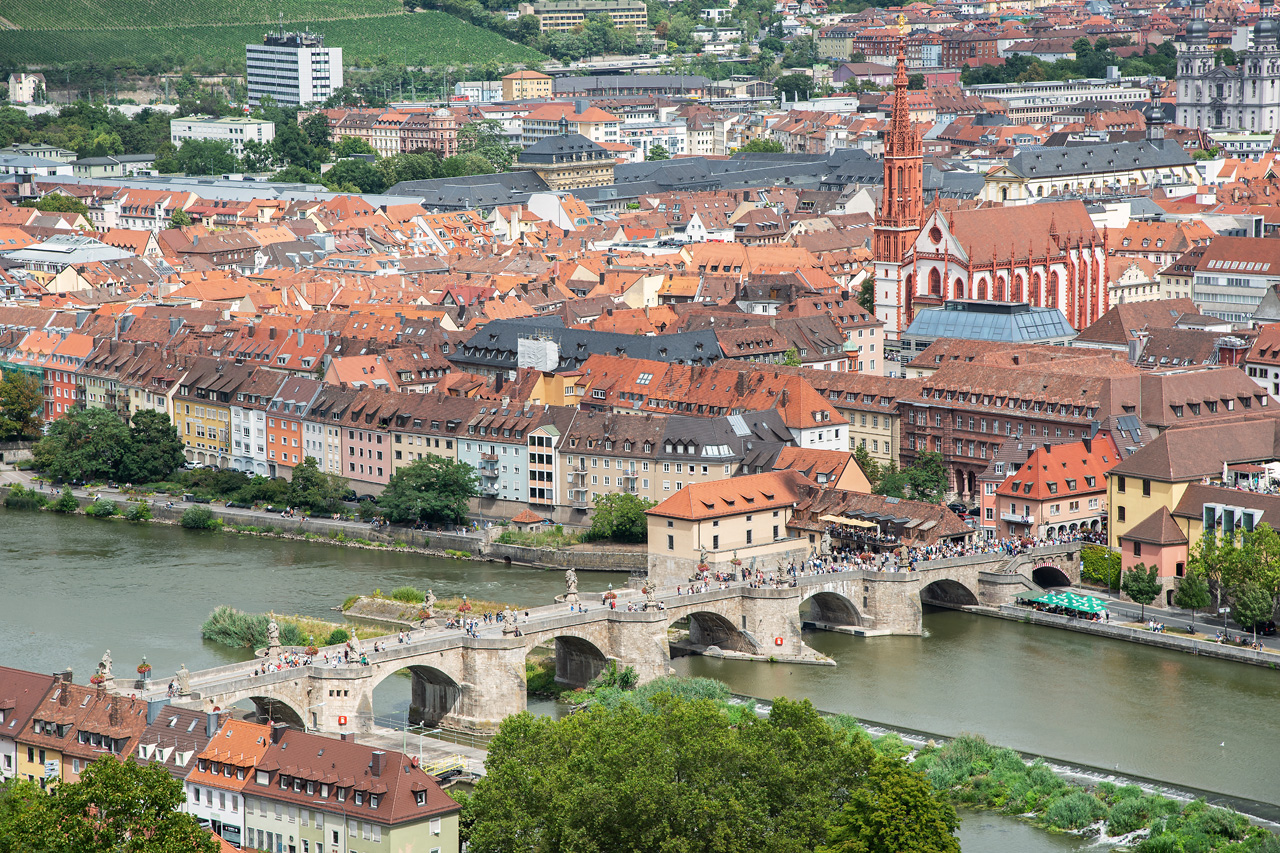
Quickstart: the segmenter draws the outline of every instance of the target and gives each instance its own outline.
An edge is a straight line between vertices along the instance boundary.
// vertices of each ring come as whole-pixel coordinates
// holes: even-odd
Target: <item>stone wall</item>
[[[650,578],[655,579],[660,587],[672,587],[685,584],[695,575],[700,558],[698,553],[687,554],[651,549],[647,558],[647,568]],[[798,538],[787,540],[787,545],[770,551],[767,558],[761,558],[755,561],[755,566],[767,573],[776,572],[780,563],[785,567],[793,563],[799,564],[810,555],[809,544]],[[718,562],[711,560],[709,564],[713,571],[731,571],[735,568],[728,562],[729,552],[722,551],[718,554],[725,558]],[[744,566],[750,568],[753,564],[749,550],[744,548],[740,556]],[[783,543],[768,543],[771,549]]]
[[[33,442],[0,442],[0,464],[13,464],[20,461],[31,460]]]
[[[540,548],[498,543],[492,543],[484,546],[482,553],[487,559],[550,568],[572,568],[584,571],[609,571],[643,573],[647,565],[647,552],[643,550],[611,550],[597,549],[585,550]]]

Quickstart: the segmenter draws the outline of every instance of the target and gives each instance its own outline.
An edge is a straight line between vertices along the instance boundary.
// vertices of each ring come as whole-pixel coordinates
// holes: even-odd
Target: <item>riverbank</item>
[[[184,511],[195,506],[205,507],[231,532],[289,538],[356,548],[405,550],[430,556],[468,558],[545,569],[574,569],[578,571],[604,571],[628,574],[641,573],[647,569],[646,549],[608,548],[577,546],[571,549],[535,547],[490,541],[496,528],[490,527],[475,531],[446,531],[387,524],[375,529],[367,522],[319,517],[290,516],[248,508],[235,508],[213,503],[193,503],[156,496],[133,496],[116,488],[72,489],[82,513],[99,498],[114,501],[122,513],[132,503],[146,501],[152,513],[152,522],[179,524]],[[0,474],[11,481],[0,485],[0,504],[7,497],[14,484],[33,489],[31,477],[24,472],[3,470]],[[50,502],[59,497],[56,491],[39,491],[38,484],[33,490]]]
[[[1232,661],[1280,671],[1280,653],[1265,647],[1261,650],[1218,643],[1203,635],[1194,636],[1151,631],[1143,628],[1105,622],[1098,622],[1039,611],[1020,605],[1005,604],[998,608],[976,607],[965,608],[970,612],[1130,642],[1196,655]]]

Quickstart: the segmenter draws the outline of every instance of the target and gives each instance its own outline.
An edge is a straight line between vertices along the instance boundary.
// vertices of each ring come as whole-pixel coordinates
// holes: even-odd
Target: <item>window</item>
[[[1126,493],[1126,480],[1124,476],[1117,476],[1116,481],[1116,491],[1119,493]]]
[[[712,536],[712,551],[719,551],[719,534]]]
[[[1143,479],[1142,486],[1142,493],[1144,497],[1150,497],[1151,493],[1151,481],[1148,479]]]
[[[1133,556],[1137,557],[1141,557],[1141,543],[1134,540],[1132,550]]]
[[[669,534],[667,537],[667,549],[670,551],[674,551],[674,536]]]
[[[1120,522],[1124,522],[1126,519],[1125,507],[1121,506],[1117,506],[1117,520]]]

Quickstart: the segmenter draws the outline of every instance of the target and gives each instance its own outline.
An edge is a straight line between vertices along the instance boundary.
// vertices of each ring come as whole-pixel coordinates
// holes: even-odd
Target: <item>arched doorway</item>
[[[1057,566],[1049,564],[1033,568],[1032,577],[1033,582],[1043,588],[1071,586],[1071,582],[1069,577]]]
[[[921,604],[951,608],[955,609],[979,604],[978,597],[967,587],[954,579],[942,579],[929,584],[920,591]]]
[[[837,593],[824,591],[816,593],[801,603],[800,608],[802,621],[811,622],[820,627],[832,626],[849,627],[862,625],[862,619],[854,603],[844,596]]]

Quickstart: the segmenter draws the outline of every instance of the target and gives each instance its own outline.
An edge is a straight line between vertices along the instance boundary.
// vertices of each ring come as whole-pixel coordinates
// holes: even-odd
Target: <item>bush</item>
[[[248,614],[224,605],[214,610],[201,628],[202,637],[236,648],[255,648],[265,647],[267,643],[267,630],[270,618],[267,614]],[[307,638],[298,626],[289,621],[277,619],[282,645],[291,646],[305,645]]]
[[[1111,551],[1104,547],[1087,545],[1082,547],[1081,553],[1082,563],[1082,580],[1100,585],[1118,589],[1121,578],[1121,562],[1119,554]]]
[[[324,644],[328,646],[337,645],[345,643],[350,639],[350,635],[344,628],[335,628],[327,637]]]
[[[197,506],[189,508],[183,513],[180,524],[184,528],[194,530],[209,530],[218,528],[218,522],[209,508]]]
[[[110,518],[118,513],[118,507],[116,503],[110,500],[100,499],[85,509],[85,515],[96,518]]]
[[[424,599],[424,594],[413,586],[401,586],[391,591],[390,598],[397,601],[414,604],[421,603]]]
[[[341,608],[344,612],[349,609],[362,597],[359,595],[352,595],[345,600]]]
[[[25,487],[20,484],[15,484],[10,490],[4,501],[5,508],[16,509],[43,509],[48,503],[47,498],[42,494],[34,490]]]
[[[124,517],[127,521],[134,522],[143,522],[151,520],[153,517],[150,506],[144,502],[135,502],[130,504],[124,513]]]
[[[78,501],[69,488],[65,488],[59,497],[49,508],[55,512],[66,514],[71,514],[78,511],[79,505]]]
[[[1091,794],[1081,790],[1077,790],[1055,801],[1046,812],[1045,819],[1048,824],[1059,829],[1081,829],[1099,820],[1107,817],[1107,807]]]

